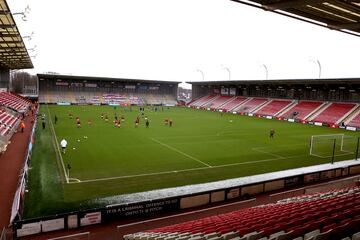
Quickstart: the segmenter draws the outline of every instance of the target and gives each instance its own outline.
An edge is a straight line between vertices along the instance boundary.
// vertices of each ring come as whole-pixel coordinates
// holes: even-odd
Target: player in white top
[[[60,143],[60,144],[62,148],[62,152],[65,154],[66,147],[67,145],[67,141],[64,139],[62,139]]]

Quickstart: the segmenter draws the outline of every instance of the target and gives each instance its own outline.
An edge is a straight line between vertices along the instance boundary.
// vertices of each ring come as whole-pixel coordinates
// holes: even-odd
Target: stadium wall
[[[10,70],[8,69],[1,69],[0,67],[0,88],[4,89],[8,89],[9,88],[10,78]]]
[[[271,173],[248,177],[248,179],[254,179],[246,181],[242,178],[238,179],[237,185],[229,185],[221,184],[222,187],[209,190],[204,190],[190,194],[176,196],[131,203],[111,205],[101,208],[65,213],[52,216],[47,216],[40,218],[15,221],[13,225],[14,238],[58,230],[73,229],[95,224],[108,223],[112,221],[150,216],[161,213],[175,213],[185,209],[208,205],[213,203],[224,202],[232,200],[244,200],[254,197],[258,194],[276,191],[281,191],[297,187],[306,187],[307,185],[351,176],[355,176],[360,174],[360,161],[347,161],[334,164],[326,164],[318,166],[307,167],[299,169],[281,171],[276,173]],[[347,182],[348,186],[355,185],[360,178],[360,175]],[[327,189],[323,186],[319,186],[309,191]],[[293,196],[297,192],[291,192],[287,194]],[[304,193],[304,188],[301,188],[299,193]],[[273,196],[274,200],[277,197]]]

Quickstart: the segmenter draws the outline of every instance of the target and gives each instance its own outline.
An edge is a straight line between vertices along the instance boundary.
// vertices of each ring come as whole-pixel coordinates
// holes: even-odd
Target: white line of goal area
[[[70,183],[69,179],[70,180],[76,180],[72,178],[72,179],[69,178],[66,171],[63,159],[61,153],[59,145],[56,134],[52,121],[50,110],[49,111],[48,105],[46,105],[48,113],[49,122],[51,127],[51,130],[55,139],[56,149],[60,158],[61,163],[63,171],[66,181],[66,183]],[[79,181],[81,180],[76,179]]]
[[[186,172],[204,170],[220,168],[227,167],[243,165],[260,163],[265,162],[277,161],[282,160],[300,157],[304,156],[308,156],[308,154],[304,155],[298,155],[280,158],[279,157],[275,158],[265,159],[263,160],[251,161],[236,163],[227,164],[214,166],[210,167],[204,167],[185,169],[179,170],[175,170],[160,172],[151,173],[139,174],[123,176],[112,177],[104,178],[100,178],[84,180],[78,180],[81,182],[69,182],[69,184],[87,183],[94,182],[112,180],[131,178],[140,177],[152,176],[170,174]]]

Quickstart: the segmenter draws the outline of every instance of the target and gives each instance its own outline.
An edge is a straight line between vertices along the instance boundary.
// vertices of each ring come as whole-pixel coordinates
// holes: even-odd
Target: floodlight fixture
[[[231,79],[231,72],[229,68],[224,66],[225,65],[221,65],[222,67],[222,69],[224,69],[228,71],[228,77],[230,81]]]
[[[204,81],[204,72],[202,70],[198,69],[197,68],[197,72],[200,72],[202,76],[202,80]]]
[[[317,59],[315,59],[311,57],[309,57],[309,61],[318,65],[319,72],[318,73],[318,77],[320,80],[322,71],[322,66],[319,60]]]

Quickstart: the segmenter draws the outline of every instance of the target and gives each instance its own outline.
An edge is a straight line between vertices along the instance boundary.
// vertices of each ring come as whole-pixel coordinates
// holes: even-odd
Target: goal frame
[[[323,135],[313,135],[311,136],[310,145],[310,149],[309,154],[312,156],[314,156],[322,158],[331,157],[329,156],[321,156],[313,152],[314,150],[314,139],[317,137],[329,137],[329,140],[335,140],[340,140],[340,151],[346,153],[344,154],[339,154],[341,155],[345,155],[353,153],[354,152],[351,152],[344,150],[344,140],[345,134],[327,134]],[[335,137],[332,139],[331,138],[333,136]],[[339,155],[338,153],[337,157]]]

